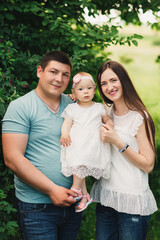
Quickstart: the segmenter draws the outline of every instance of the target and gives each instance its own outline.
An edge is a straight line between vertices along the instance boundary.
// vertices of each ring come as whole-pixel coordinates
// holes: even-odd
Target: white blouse
[[[111,150],[111,162],[112,160],[111,176],[109,180],[102,178],[96,182],[94,184],[91,192],[91,196],[95,202],[100,202],[102,205],[110,207],[120,212],[131,214],[149,215],[153,213],[157,210],[157,207],[155,199],[149,187],[148,182],[148,174],[142,170],[138,168],[128,161],[123,154],[119,152],[116,146],[112,145]],[[138,144],[136,137],[137,131],[139,127],[143,122],[143,118],[141,114],[136,111],[129,111],[126,115],[122,116],[116,116],[111,110],[111,116],[113,120],[114,124],[114,129],[124,142],[128,143],[131,148],[137,152],[139,152]]]

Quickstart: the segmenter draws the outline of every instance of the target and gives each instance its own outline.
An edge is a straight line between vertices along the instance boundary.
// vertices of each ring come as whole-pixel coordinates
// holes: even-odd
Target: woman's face
[[[119,100],[123,98],[123,92],[121,83],[118,77],[112,70],[113,69],[108,68],[102,73],[101,78],[101,88],[104,95],[109,99],[114,102]]]

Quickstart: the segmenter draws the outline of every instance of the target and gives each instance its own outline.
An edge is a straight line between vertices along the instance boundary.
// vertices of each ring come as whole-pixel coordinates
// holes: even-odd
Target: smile
[[[62,87],[57,85],[51,84],[51,85],[56,88],[60,88]]]
[[[109,92],[109,96],[110,94],[111,96],[116,94],[117,92],[117,90],[116,90]]]

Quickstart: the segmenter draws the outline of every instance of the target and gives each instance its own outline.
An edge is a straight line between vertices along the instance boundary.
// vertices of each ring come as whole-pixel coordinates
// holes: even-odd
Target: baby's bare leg
[[[73,175],[73,182],[72,187],[73,187],[79,190],[80,189],[82,189],[83,185],[83,183],[84,179],[82,179],[75,175]]]

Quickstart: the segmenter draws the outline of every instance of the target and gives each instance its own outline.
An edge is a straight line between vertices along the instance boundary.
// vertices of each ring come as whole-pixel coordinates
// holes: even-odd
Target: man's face
[[[44,70],[40,67],[42,66],[38,66],[37,71],[37,76],[39,79],[38,87],[42,94],[43,94],[47,97],[59,97],[65,90],[66,89],[69,82],[71,71],[70,66],[66,64],[61,63],[56,61],[50,61]]]

